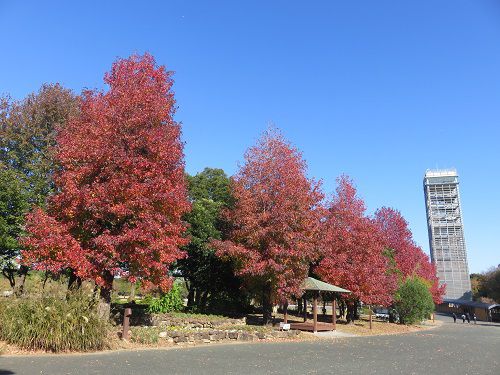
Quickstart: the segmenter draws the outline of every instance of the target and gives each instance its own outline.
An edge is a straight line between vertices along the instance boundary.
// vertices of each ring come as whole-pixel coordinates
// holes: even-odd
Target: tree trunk
[[[130,283],[131,286],[129,295],[128,300],[128,302],[132,302],[135,301],[136,283],[135,281],[134,283]]]
[[[302,302],[302,298],[298,298],[297,301],[297,313],[300,317],[302,314],[303,305]]]
[[[194,306],[198,307],[200,302],[201,293],[199,289],[195,289],[194,292]]]
[[[16,281],[15,278],[15,270],[11,268],[6,268],[2,270],[2,273],[8,280],[11,288],[14,292],[15,288]]]
[[[185,277],[185,283],[187,291],[188,289],[187,303],[187,307],[190,308],[193,306],[194,300],[194,289],[193,284],[192,282],[188,282],[188,281]]]
[[[209,293],[206,289],[202,294],[200,300],[199,309],[200,307],[201,312],[205,312],[206,309],[208,296]]]
[[[262,296],[263,318],[263,324],[266,325],[270,325],[272,321],[272,309],[271,292],[272,294],[271,286],[270,282],[266,282],[264,286],[263,285]]]
[[[68,282],[68,291],[74,291],[79,290],[82,284],[82,279],[75,274],[73,270],[70,270]]]
[[[97,311],[100,318],[107,320],[110,318],[111,299],[113,279],[114,279],[113,275],[109,271],[105,271],[103,277],[105,285],[101,286],[100,291],[100,298]]]
[[[17,297],[21,297],[24,293],[24,289],[25,285],[26,277],[28,273],[29,269],[27,266],[22,265],[18,271],[18,280],[15,282],[16,286],[14,290],[14,292]]]
[[[194,288],[189,288],[188,291],[187,303],[187,307],[190,308],[193,306],[194,302]]]
[[[354,323],[356,316],[356,310],[357,304],[354,302],[348,302],[347,305],[347,323],[354,324]]]
[[[339,311],[340,317],[344,318],[346,313],[345,301],[343,300],[339,300]]]

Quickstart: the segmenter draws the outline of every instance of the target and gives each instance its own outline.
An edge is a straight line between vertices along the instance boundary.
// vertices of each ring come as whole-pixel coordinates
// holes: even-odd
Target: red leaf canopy
[[[245,163],[231,182],[236,202],[234,208],[225,214],[232,227],[228,235],[229,241],[214,241],[219,256],[227,256],[233,258],[237,263],[239,274],[264,283],[270,283],[272,295],[280,299],[299,293],[300,284],[308,274],[310,262],[317,258],[317,239],[322,212],[321,205],[323,195],[320,190],[320,184],[306,177],[306,164],[298,150],[289,144],[278,131],[270,128],[256,144],[245,153]]]
[[[418,276],[428,281],[430,285],[430,289],[435,303],[440,303],[445,290],[445,286],[439,286],[438,280],[435,267],[420,247],[415,244],[407,222],[398,210],[391,208],[383,207],[375,212],[375,221],[381,230],[385,247],[394,251],[394,259],[398,269],[404,278],[411,276]]]
[[[323,225],[323,258],[316,270],[323,280],[353,291],[351,297],[365,303],[387,305],[392,302],[392,293],[395,288],[394,280],[387,274],[388,262],[383,253],[384,246],[380,232],[372,220],[365,216],[365,206],[363,200],[357,197],[355,188],[351,180],[347,176],[343,176],[338,179],[338,186],[333,200],[329,206],[329,210],[326,220]]]
[[[61,168],[54,180],[59,192],[49,201],[49,213],[70,234],[83,250],[86,258],[92,266],[90,272],[98,283],[109,285],[112,275],[122,274],[168,288],[170,282],[167,273],[170,264],[185,254],[178,248],[187,242],[183,237],[185,226],[180,217],[189,210],[184,174],[183,145],[180,139],[180,126],[172,119],[175,109],[171,73],[162,66],[158,67],[150,54],[116,61],[103,80],[110,86],[106,93],[91,91],[84,92],[80,115],[70,121],[57,138],[57,161]],[[37,247],[34,235],[29,251],[24,256],[32,262],[42,263],[51,258],[43,246]],[[83,261],[75,270],[87,266]]]

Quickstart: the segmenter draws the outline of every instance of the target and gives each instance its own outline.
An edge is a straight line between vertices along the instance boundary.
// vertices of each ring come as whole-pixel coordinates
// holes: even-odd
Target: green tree
[[[481,286],[482,293],[488,298],[500,303],[500,266],[492,269],[484,274]]]
[[[191,241],[185,248],[188,254],[187,258],[178,261],[178,269],[186,281],[188,292],[188,308],[203,311],[215,311],[244,308],[246,299],[241,290],[241,281],[234,275],[232,262],[222,260],[215,255],[215,251],[210,245],[211,239],[222,239],[227,224],[221,217],[221,212],[224,208],[231,207],[232,199],[229,179],[222,169],[206,168],[194,176],[187,176],[189,187],[189,195],[192,205],[192,211],[185,215],[185,219],[190,225],[188,232]]]
[[[429,283],[417,276],[408,277],[399,287],[396,293],[394,306],[398,313],[402,324],[413,324],[421,321],[427,318],[434,310],[434,304],[432,295],[429,289]]]
[[[0,268],[3,274],[9,281],[11,287],[15,288],[15,276],[19,267],[16,260],[20,250],[18,239],[22,233],[22,229],[24,221],[24,216],[29,206],[26,196],[26,189],[22,181],[19,179],[14,171],[3,166],[0,166]]]
[[[32,93],[22,101],[10,103],[5,99],[1,107],[0,124],[0,162],[18,173],[18,178],[22,179],[27,185],[27,198],[30,204],[34,204],[44,207],[46,198],[54,189],[52,176],[55,169],[54,156],[55,137],[59,129],[64,126],[70,116],[75,115],[78,111],[78,98],[69,90],[58,84],[44,84],[37,93]]]
[[[479,301],[483,297],[487,297],[483,286],[484,280],[484,276],[485,275],[481,274],[474,273],[470,275],[471,286],[473,298],[475,301]]]
[[[27,272],[27,268],[23,266],[18,269],[15,263],[15,259],[19,254],[18,238],[21,233],[24,222],[24,216],[31,206],[35,205],[44,207],[47,197],[54,189],[52,176],[55,169],[54,156],[55,137],[59,129],[64,126],[69,117],[77,113],[79,100],[72,92],[58,84],[44,84],[38,92],[29,95],[22,101],[12,101],[7,98],[0,98],[0,166],[3,192],[0,197],[0,206],[3,211],[0,214],[0,265],[3,275],[7,277],[12,287],[16,284],[16,273],[20,276],[16,287],[21,294],[24,278]]]

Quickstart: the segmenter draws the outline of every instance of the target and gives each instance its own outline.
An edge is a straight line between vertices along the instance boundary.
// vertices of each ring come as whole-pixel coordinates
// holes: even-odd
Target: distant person
[[[452,315],[454,322],[455,323],[456,323],[457,317],[457,316],[453,311]]]
[[[464,313],[461,315],[461,317],[464,324],[465,322],[466,317]]]
[[[474,324],[477,324],[477,317],[475,313],[474,312],[473,317]]]
[[[470,319],[471,321],[470,316],[470,315],[467,311],[466,315],[466,319],[468,324],[470,324]]]

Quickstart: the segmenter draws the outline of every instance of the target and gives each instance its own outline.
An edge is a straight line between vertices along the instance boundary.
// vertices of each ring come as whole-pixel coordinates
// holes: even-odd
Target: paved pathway
[[[442,327],[417,333],[389,336],[340,338],[315,342],[217,345],[165,350],[150,350],[79,355],[49,355],[34,357],[0,357],[0,375],[15,374],[69,374],[73,375],[102,374],[108,375],[123,374],[155,375],[160,374],[309,374],[378,374],[389,375],[394,374],[457,375],[466,374],[475,375],[500,375],[500,324],[463,325],[445,322]]]

